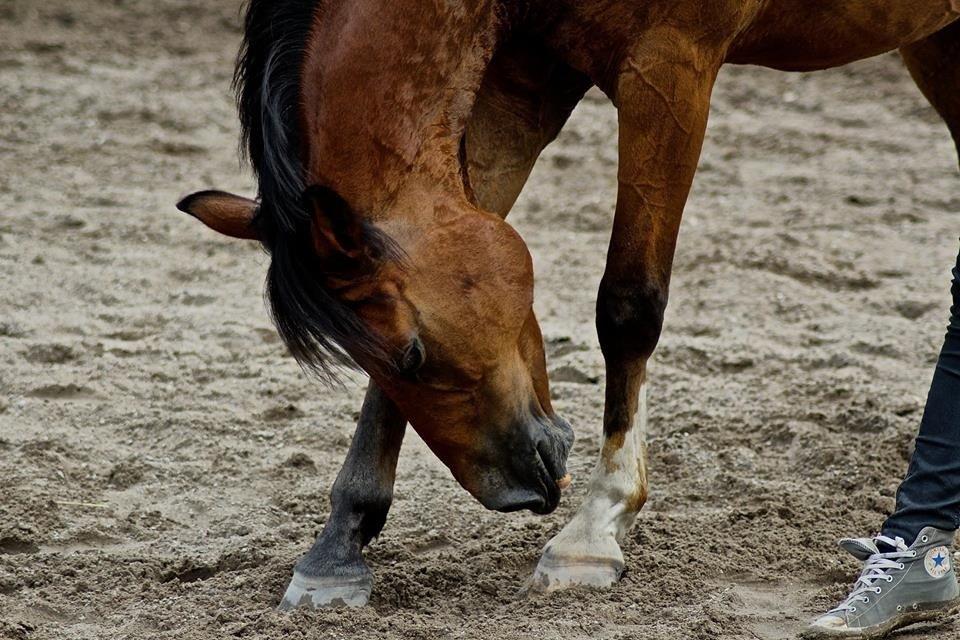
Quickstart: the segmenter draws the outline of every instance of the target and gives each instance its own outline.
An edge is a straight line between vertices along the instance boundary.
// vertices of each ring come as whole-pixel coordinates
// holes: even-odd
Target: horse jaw
[[[196,192],[183,198],[176,205],[178,209],[196,218],[212,229],[222,234],[239,239],[259,240],[260,238],[252,223],[258,207],[255,201],[225,192],[212,190]]]

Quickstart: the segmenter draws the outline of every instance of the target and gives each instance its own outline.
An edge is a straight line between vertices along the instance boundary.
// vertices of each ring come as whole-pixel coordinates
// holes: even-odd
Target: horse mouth
[[[528,429],[529,440],[527,446],[533,445],[521,466],[526,468],[523,476],[527,479],[519,486],[515,486],[504,491],[485,507],[504,512],[528,510],[539,515],[545,515],[554,511],[559,504],[563,489],[571,482],[566,470],[566,462],[573,440],[573,432],[567,423],[559,418],[553,417],[548,419],[537,419]]]
[[[542,499],[539,504],[528,506],[529,510],[539,515],[545,515],[554,511],[559,504],[561,496],[560,479],[548,470],[542,455],[538,451],[537,458],[538,470],[541,480],[542,488],[541,486]]]

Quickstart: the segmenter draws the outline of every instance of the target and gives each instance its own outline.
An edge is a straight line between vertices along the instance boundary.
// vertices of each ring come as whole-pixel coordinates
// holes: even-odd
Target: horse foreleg
[[[368,601],[372,586],[372,575],[363,558],[362,550],[383,528],[392,499],[396,467],[407,420],[374,382],[369,383],[355,434],[345,461],[331,490],[331,512],[328,520],[313,546],[296,564],[293,576],[279,608],[338,606],[362,606]]]
[[[619,544],[646,500],[648,487],[645,438],[647,361],[658,342],[667,298],[671,268],[681,216],[697,165],[706,126],[711,91],[722,56],[696,44],[679,42],[675,33],[661,38],[650,35],[623,61],[617,81],[615,98],[619,111],[619,187],[613,231],[597,304],[597,333],[606,364],[606,391],[602,447],[584,501],[573,519],[545,547],[534,577],[533,586],[550,590],[575,585],[609,586],[619,579],[625,564]]]
[[[927,99],[945,121],[960,152],[960,20],[926,38],[901,49],[902,56],[912,76]]]

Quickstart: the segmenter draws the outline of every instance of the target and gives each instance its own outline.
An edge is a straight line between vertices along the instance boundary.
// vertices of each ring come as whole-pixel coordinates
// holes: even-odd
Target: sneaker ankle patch
[[[930,549],[925,555],[924,564],[927,574],[936,579],[944,577],[950,571],[951,565],[949,550],[945,546],[941,546]]]

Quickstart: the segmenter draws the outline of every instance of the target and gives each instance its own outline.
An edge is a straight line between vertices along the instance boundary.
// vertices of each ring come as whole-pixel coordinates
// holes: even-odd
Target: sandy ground
[[[260,249],[224,240],[173,210],[178,196],[204,186],[253,192],[236,156],[237,128],[228,81],[239,36],[236,2],[174,0],[0,0],[0,637],[21,638],[644,638],[787,638],[843,593],[857,566],[834,548],[837,537],[874,531],[893,504],[945,323],[960,204],[955,155],[944,127],[918,93],[895,55],[816,75],[791,75],[753,68],[728,68],[719,82],[705,154],[684,222],[665,332],[652,371],[651,498],[624,546],[630,570],[616,589],[529,597],[523,588],[543,545],[574,512],[599,445],[603,368],[592,319],[615,193],[615,112],[602,96],[590,95],[542,159],[511,218],[533,249],[537,273],[537,308],[548,344],[556,406],[579,431],[570,466],[578,482],[550,517],[487,513],[466,494],[414,435],[403,444],[395,504],[383,535],[367,554],[377,582],[369,608],[283,614],[274,611],[295,559],[306,549],[328,513],[328,491],[349,442],[364,386],[359,376],[331,391],[305,376],[285,353],[266,316],[261,296],[266,260]],[[909,637],[960,637],[960,626],[947,626]]]

